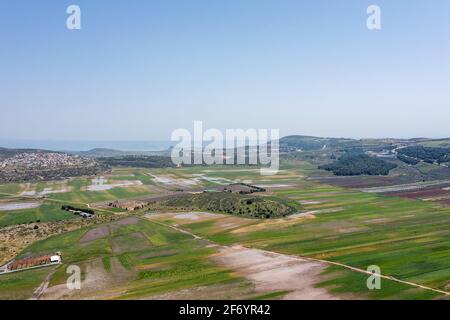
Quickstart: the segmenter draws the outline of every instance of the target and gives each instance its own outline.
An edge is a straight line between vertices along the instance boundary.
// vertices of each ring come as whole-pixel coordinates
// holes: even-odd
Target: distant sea
[[[163,151],[176,144],[176,142],[168,141],[81,141],[83,140],[77,141],[73,140],[69,141],[57,140],[6,140],[0,139],[0,147],[9,148],[21,148],[42,149],[54,151],[86,151],[97,148],[102,148],[119,150],[124,151]]]

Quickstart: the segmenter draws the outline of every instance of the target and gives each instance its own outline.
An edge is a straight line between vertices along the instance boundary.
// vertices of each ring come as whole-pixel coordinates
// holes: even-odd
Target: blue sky
[[[435,137],[450,136],[450,2],[446,0],[347,1],[299,0],[220,0],[108,1],[2,0],[0,10],[0,137],[4,139],[109,140],[168,140],[172,131],[177,128],[192,129],[194,120],[203,120],[205,128],[279,128],[282,135],[295,134],[349,137]],[[382,11],[382,31],[369,31],[366,27],[366,10],[369,4],[378,4]],[[80,5],[82,13],[82,31],[66,30],[66,7],[71,4]]]

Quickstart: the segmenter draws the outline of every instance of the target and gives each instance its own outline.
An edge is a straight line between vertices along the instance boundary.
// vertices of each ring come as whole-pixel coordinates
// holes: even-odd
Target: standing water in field
[[[109,190],[113,188],[120,187],[125,187],[139,186],[143,184],[140,180],[128,181],[121,181],[116,183],[112,183],[106,184],[107,180],[103,177],[99,177],[99,178],[92,179],[92,184],[86,188],[89,191],[104,191]]]
[[[40,206],[40,203],[38,202],[17,202],[13,203],[0,203],[0,211],[10,211],[27,209],[31,209],[36,208]]]

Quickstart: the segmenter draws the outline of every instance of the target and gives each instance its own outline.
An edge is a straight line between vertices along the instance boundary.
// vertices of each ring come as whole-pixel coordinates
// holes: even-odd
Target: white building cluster
[[[89,160],[87,160],[78,156],[71,155],[63,153],[45,153],[21,153],[9,158],[7,158],[0,162],[0,168],[8,169],[9,168],[17,168],[38,169],[79,166]]]

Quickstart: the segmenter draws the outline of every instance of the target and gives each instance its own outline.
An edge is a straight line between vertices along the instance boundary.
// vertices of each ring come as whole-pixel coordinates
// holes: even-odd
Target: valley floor
[[[197,167],[177,169],[151,169],[117,168],[108,176],[77,178],[66,181],[0,185],[0,202],[5,210],[0,212],[0,226],[3,239],[1,255],[23,257],[62,251],[63,264],[59,266],[0,275],[0,299],[302,299],[448,299],[450,287],[450,207],[431,201],[400,196],[339,187],[307,179],[317,175],[317,168],[305,161],[284,162],[278,176],[262,176],[253,168]],[[251,183],[268,189],[261,196],[277,197],[299,205],[298,213],[279,219],[256,219],[214,213],[180,212],[148,213],[145,209],[132,212],[108,207],[109,201],[169,195],[184,190],[197,190],[233,182]],[[61,210],[61,204],[83,205],[97,210],[101,221],[81,224],[73,215]],[[67,268],[70,264],[81,268],[82,289],[73,291],[66,288]],[[365,271],[371,265],[379,266],[383,276],[381,290],[368,290],[366,283],[368,275]],[[22,208],[16,204],[30,201],[39,205],[32,208]],[[23,240],[18,241],[13,234],[23,234]],[[36,198],[35,194],[46,192],[45,197]],[[432,185],[441,188],[443,194],[448,186]],[[15,251],[7,251],[17,244]],[[78,226],[67,229],[72,223]],[[90,188],[100,183],[102,187]]]

